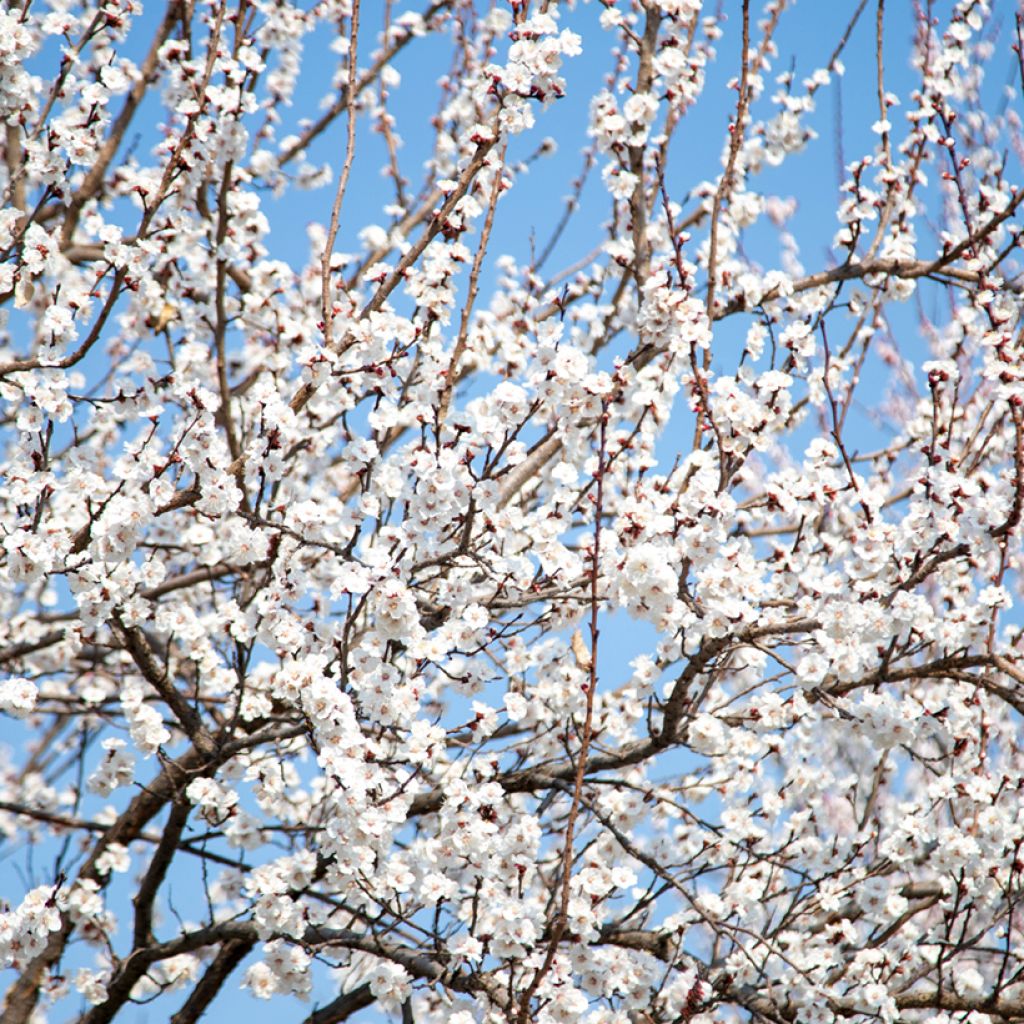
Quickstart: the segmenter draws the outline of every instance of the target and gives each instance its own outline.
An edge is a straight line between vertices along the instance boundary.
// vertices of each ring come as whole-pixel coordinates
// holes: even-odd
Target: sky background
[[[590,97],[601,88],[610,67],[611,36],[598,26],[601,5],[593,1],[563,15],[562,23],[583,36],[583,54],[564,63],[567,96],[537,113],[536,128],[515,140],[509,152],[513,164],[528,157],[547,136],[557,143],[556,153],[534,161],[499,207],[476,308],[488,306],[498,256],[507,253],[526,263],[534,245],[539,252],[561,215],[571,183],[581,169]],[[873,3],[868,4],[843,56],[847,73],[817,93],[818,109],[807,121],[820,135],[805,151],[759,176],[756,189],[798,202],[788,229],[800,244],[800,260],[811,270],[831,265],[831,239],[839,226],[834,214],[842,178],[840,154],[848,162],[874,149],[877,138],[869,128],[876,118]],[[719,173],[726,128],[734,113],[735,93],[727,85],[739,68],[739,0],[705,6],[707,15],[720,11],[727,18],[703,96],[678,129],[669,162],[668,188],[673,199],[683,203],[691,187]],[[449,70],[450,42],[443,38],[414,40],[394,61],[402,82],[391,90],[390,106],[404,143],[400,163],[413,191],[420,185],[434,138],[428,124],[438,105],[437,80]],[[776,38],[779,53],[769,77],[792,69],[798,82],[826,64],[857,5],[853,0],[805,0],[783,14]],[[394,199],[391,183],[376,173],[384,163],[383,141],[360,125],[356,163],[345,199],[337,250],[359,252],[358,232],[371,223],[389,223],[383,207]],[[272,228],[265,243],[272,257],[299,267],[309,259],[308,225],[328,220],[334,182],[320,189],[265,196],[263,208]],[[582,204],[546,265],[550,271],[569,265],[604,239],[609,205],[600,176],[601,156],[582,195]],[[279,132],[281,138],[303,117],[314,117],[339,61],[324,33],[307,37],[299,86]],[[916,75],[909,66],[914,13],[912,0],[891,0],[886,9],[885,51],[887,88],[901,97],[905,110]],[[654,631],[620,616],[606,617],[602,624],[601,677],[615,686],[630,675],[629,661],[654,647]],[[312,1007],[290,999],[256,1000],[239,990],[240,969],[225,987],[207,1020],[226,1020],[243,1013],[249,1024],[301,1021]],[[0,848],[0,896],[16,904],[27,883],[51,877],[54,849],[27,850],[16,840]],[[195,905],[195,862],[183,857],[168,880],[169,897],[183,918],[201,917],[205,908]],[[904,355],[924,359],[916,299],[894,313],[889,326]],[[341,168],[345,126],[342,118],[314,142],[307,155],[311,162]],[[866,407],[855,405],[851,422],[853,447],[867,451],[885,436],[885,426]],[[164,5],[149,1],[135,24],[125,52],[140,62]],[[383,22],[383,0],[364,0],[360,51],[365,68]],[[659,452],[668,460],[689,446],[693,423],[687,415],[676,415],[660,443]],[[745,242],[767,268],[781,266],[778,233],[759,227]],[[1011,52],[1003,45],[987,70],[992,103],[999,103],[1003,85],[1016,73]],[[130,142],[143,155],[158,138],[159,102],[153,96],[137,121],[144,128]],[[134,1024],[152,1024],[165,1019],[165,1001],[129,1010],[123,1019]],[[12,721],[0,718],[0,740],[17,749],[27,736]],[[868,363],[864,392],[872,402],[885,385],[879,366]],[[739,316],[719,329],[724,351],[750,321]],[[48,78],[56,66],[51,51],[33,60],[33,71]],[[337,994],[333,985],[321,979],[313,1000],[326,1003]],[[112,906],[126,922],[130,911],[125,887],[116,887],[123,901]],[[902,109],[894,109],[894,148],[902,135]],[[768,116],[770,83],[753,116]],[[81,812],[90,817],[104,801],[89,796]],[[92,960],[74,949],[64,967]],[[353,1018],[367,1023],[383,1019],[371,1010]],[[69,1019],[72,999],[50,1019]],[[156,768],[153,761],[141,766],[141,778]],[[396,2],[396,13],[421,7]],[[936,13],[943,18],[950,4],[936,3]],[[1013,4],[1000,3],[1010,20]],[[9,979],[0,974],[0,991]]]

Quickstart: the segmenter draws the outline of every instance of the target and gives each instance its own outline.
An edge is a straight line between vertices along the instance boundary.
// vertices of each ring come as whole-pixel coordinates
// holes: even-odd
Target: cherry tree
[[[0,831],[2,1022],[214,1019],[240,999],[275,999],[275,1020],[631,1024],[713,1021],[999,1021],[1024,1019],[1024,633],[1019,615],[1024,458],[1022,23],[1009,0],[830,4],[834,38],[813,26],[823,7],[691,0],[313,0],[11,0],[1,12],[0,397],[3,403],[0,503]],[[583,155],[544,135],[545,118],[576,103]],[[836,200],[820,239],[803,213],[809,183]],[[548,226],[530,221],[535,190],[556,194],[562,212]],[[311,221],[299,260],[281,249],[298,209]],[[398,116],[409,90],[429,98],[417,120]],[[795,57],[779,40],[802,19],[804,41]],[[581,96],[574,67],[605,76]]]

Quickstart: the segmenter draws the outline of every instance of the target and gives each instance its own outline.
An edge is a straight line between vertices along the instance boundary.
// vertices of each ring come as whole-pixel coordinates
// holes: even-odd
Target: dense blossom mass
[[[1011,2],[756,4],[748,0],[313,0],[10,0],[0,12],[0,430],[0,1021],[224,1020],[243,1000],[274,999],[279,1020],[493,1024],[864,1021],[979,1024],[1024,1019],[1024,633],[1019,612],[1024,495],[1023,24]],[[561,109],[580,130],[575,142],[544,127]],[[825,194],[835,220],[807,212]]]

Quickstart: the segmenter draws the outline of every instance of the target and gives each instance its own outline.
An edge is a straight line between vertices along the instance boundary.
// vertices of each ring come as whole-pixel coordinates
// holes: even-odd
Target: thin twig
[[[355,154],[355,137],[356,111],[354,101],[347,105],[347,128],[344,160],[332,207],[330,222],[321,260],[321,311],[325,346],[330,350],[333,346],[334,301],[331,292],[331,267],[335,243],[339,229],[341,209]],[[350,21],[348,58],[348,74],[347,95],[354,98],[356,81],[360,4],[361,0],[353,0]]]

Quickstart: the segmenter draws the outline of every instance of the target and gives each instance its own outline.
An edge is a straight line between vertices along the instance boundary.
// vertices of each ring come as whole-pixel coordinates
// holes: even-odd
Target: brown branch
[[[370,68],[360,79],[354,90],[343,89],[335,101],[313,124],[308,127],[283,151],[278,160],[278,166],[288,163],[300,153],[332,123],[341,114],[348,110],[350,105],[349,96],[357,97],[378,78],[382,70],[390,64],[395,56],[416,36],[411,32],[407,32],[390,47],[383,50]],[[450,7],[454,0],[438,0],[428,7],[421,17],[424,23],[428,23],[435,15]]]
[[[646,194],[644,167],[645,144],[629,146],[628,153],[630,172],[636,177],[636,183],[630,196],[630,213],[633,248],[633,266],[638,294],[649,277],[650,257],[650,245],[647,238],[648,204]],[[654,78],[654,60],[662,14],[657,5],[646,5],[644,31],[640,41],[637,75],[634,94],[643,95],[650,93]]]
[[[329,1003],[310,1014],[302,1024],[336,1024],[347,1019],[360,1010],[372,1005],[377,999],[370,990],[370,985],[366,983],[347,993],[342,993]]]
[[[133,936],[133,949],[140,949],[151,941],[155,898],[178,847],[190,813],[190,805],[184,800],[172,802],[168,821],[146,872],[132,901],[135,908],[135,916]]]
[[[251,950],[256,942],[245,939],[230,939],[223,943],[212,963],[208,966],[181,1009],[170,1018],[170,1024],[195,1024],[201,1018],[232,972]]]
[[[77,881],[96,881],[102,888],[110,876],[101,876],[96,866],[102,854],[114,844],[129,845],[140,833],[178,789],[183,779],[200,768],[205,759],[195,747],[176,760],[168,762],[158,776],[135,797],[113,825],[99,837],[77,875]],[[61,927],[51,933],[43,952],[22,970],[5,995],[0,1021],[4,1024],[28,1024],[38,1000],[47,971],[60,959],[74,929],[71,915],[66,911],[61,913]]]
[[[709,242],[706,308],[709,319],[713,319],[717,268],[719,223],[722,205],[727,193],[732,187],[736,164],[743,139],[749,96],[748,78],[749,74],[750,17],[749,10],[750,0],[742,0],[742,47],[740,79],[738,88],[739,92],[734,122],[730,127],[730,142],[726,165],[715,192],[712,207]],[[705,352],[705,370],[709,367],[710,349]]]
[[[150,87],[159,61],[159,53],[180,13],[181,0],[168,0],[164,16],[154,36],[134,84],[112,126],[109,134],[81,185],[69,200],[62,231],[62,244],[68,244],[78,223],[79,217],[86,203],[99,192],[110,164],[120,147],[125,134]],[[215,50],[215,46],[211,41],[211,48]]]
[[[146,636],[138,626],[126,626],[119,613],[115,613],[111,621],[111,628],[122,647],[130,654],[140,672],[164,701],[196,748],[206,756],[212,758],[217,754],[218,744],[206,727],[196,709],[184,698],[159,664]]]
[[[557,950],[568,924],[575,832],[583,795],[583,786],[593,734],[594,702],[598,683],[599,591],[601,536],[607,451],[606,447],[608,413],[607,404],[603,404],[598,440],[597,467],[595,472],[596,490],[590,576],[590,651],[586,651],[579,632],[574,635],[573,648],[579,668],[588,674],[585,716],[574,775],[572,796],[566,825],[561,861],[561,887],[558,912],[552,927],[544,960],[521,995],[518,1010],[518,1024],[528,1024],[530,1017],[530,1003],[552,966]]]
[[[1013,492],[1011,507],[1006,520],[999,526],[990,531],[992,536],[996,538],[1008,537],[1020,523],[1024,504],[1024,416],[1019,405],[1011,399],[1008,407],[1014,423],[1015,438],[1013,452],[1014,473]]]
[[[228,379],[226,347],[227,317],[226,304],[227,264],[221,254],[223,245],[228,235],[229,221],[228,200],[232,184],[233,163],[229,160],[225,167],[217,198],[217,223],[213,249],[216,261],[214,302],[215,306],[214,345],[217,377],[221,403],[217,418],[223,425],[230,454],[235,463],[241,461],[241,451],[231,408],[232,393]],[[240,490],[245,494],[244,473],[240,471],[235,477]]]
[[[130,996],[131,988],[152,964],[184,954],[228,943],[243,943],[253,945],[258,941],[279,938],[313,949],[345,949],[373,954],[400,965],[416,978],[443,985],[451,990],[471,995],[485,993],[500,1006],[505,1004],[505,997],[496,980],[488,975],[452,970],[438,957],[404,945],[387,941],[372,934],[346,929],[334,929],[310,926],[299,936],[280,933],[261,935],[254,923],[246,921],[227,921],[186,932],[174,939],[149,945],[135,952],[122,963],[107,987],[108,1001],[93,1008],[80,1019],[79,1024],[107,1024]]]
[[[355,154],[355,135],[356,113],[354,104],[348,104],[347,109],[347,127],[344,159],[332,207],[330,221],[321,261],[321,311],[325,346],[330,350],[333,346],[333,329],[334,311],[331,290],[331,267],[335,242],[339,229],[341,208],[348,183]],[[350,17],[347,96],[354,96],[356,76],[360,11],[360,0],[353,0]]]
[[[435,429],[440,441],[440,432],[447,415],[454,387],[458,376],[459,364],[468,339],[470,320],[478,289],[483,260],[492,229],[498,199],[502,190],[502,176],[507,142],[502,144],[497,167],[493,168],[494,179],[478,247],[474,257],[469,279],[467,296],[461,312],[459,332],[452,353],[441,394],[438,400]]]
[[[10,361],[0,365],[0,378],[13,373],[36,369],[44,366],[62,369],[72,367],[84,358],[99,339],[101,332],[121,295],[121,288],[128,274],[123,268],[118,268],[115,272],[107,298],[88,335],[73,353],[60,359],[48,359],[44,357],[37,357]]]

